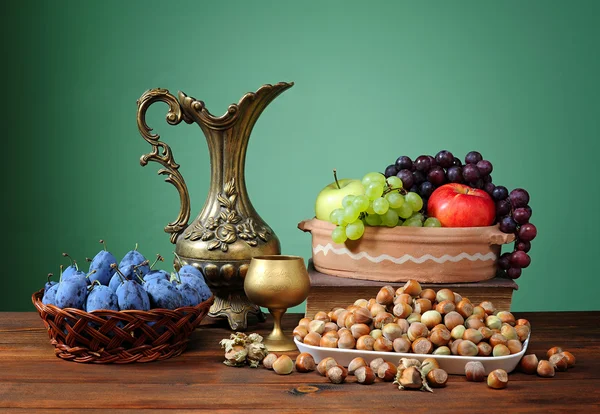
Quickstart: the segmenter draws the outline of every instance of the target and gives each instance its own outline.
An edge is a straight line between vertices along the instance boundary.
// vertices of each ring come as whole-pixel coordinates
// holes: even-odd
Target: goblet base
[[[281,333],[278,334],[272,333],[265,338],[263,342],[267,348],[268,352],[294,351],[298,349],[292,339],[285,336]]]

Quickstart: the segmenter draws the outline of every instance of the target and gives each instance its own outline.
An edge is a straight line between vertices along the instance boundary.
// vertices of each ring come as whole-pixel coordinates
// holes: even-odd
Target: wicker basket
[[[74,308],[61,309],[52,305],[44,305],[41,301],[44,292],[43,289],[32,295],[32,301],[45,325],[57,356],[63,359],[77,362],[122,364],[136,362],[150,362],[169,358],[180,355],[186,348],[191,334],[206,315],[214,300],[214,296],[194,307],[183,307],[175,310],[155,309],[148,311],[138,311],[134,310],[122,311],[99,310],[90,313]]]

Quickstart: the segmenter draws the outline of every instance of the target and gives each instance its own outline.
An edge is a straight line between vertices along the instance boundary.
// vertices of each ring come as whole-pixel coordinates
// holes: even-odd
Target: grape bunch
[[[447,183],[456,183],[465,184],[475,188],[484,190],[490,195],[496,204],[496,218],[494,224],[498,224],[500,230],[505,233],[512,233],[516,235],[513,251],[503,253],[498,261],[498,266],[505,275],[512,279],[520,277],[523,269],[529,266],[531,260],[528,254],[531,247],[531,241],[537,236],[537,228],[529,222],[532,212],[529,206],[529,195],[526,190],[519,188],[509,191],[505,186],[496,186],[492,180],[493,164],[489,161],[484,159],[478,151],[471,151],[466,155],[463,163],[449,151],[443,149],[434,156],[422,155],[413,160],[407,156],[400,156],[394,164],[388,166],[385,170],[384,175],[388,180],[393,177],[399,178],[402,182],[404,187],[421,196],[425,207],[429,198],[435,189]]]
[[[347,239],[358,240],[364,233],[365,225],[394,227],[399,225],[414,227],[441,227],[440,222],[434,218],[426,218],[421,211],[424,206],[422,197],[415,192],[408,192],[404,190],[402,180],[394,175],[386,178],[382,173],[372,172],[365,175],[362,181],[365,191],[365,195],[347,195],[342,201],[342,207],[332,211],[329,220],[332,224],[337,224],[332,233],[332,240],[336,243],[344,243]]]

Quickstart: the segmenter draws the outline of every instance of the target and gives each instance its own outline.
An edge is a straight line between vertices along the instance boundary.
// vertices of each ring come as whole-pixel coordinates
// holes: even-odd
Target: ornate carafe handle
[[[146,123],[146,113],[148,108],[154,103],[159,101],[169,104],[169,110],[166,116],[166,121],[171,125],[177,125],[183,120],[189,124],[193,122],[182,110],[180,104],[175,97],[165,89],[157,88],[146,91],[137,102],[138,107],[137,116],[137,122],[140,133],[145,140],[152,145],[152,152],[142,155],[140,159],[140,163],[143,167],[150,161],[154,161],[160,163],[163,167],[158,172],[159,175],[168,175],[165,181],[169,182],[177,188],[180,198],[180,210],[177,219],[166,226],[164,231],[171,234],[170,239],[171,243],[175,244],[178,236],[188,225],[190,214],[190,202],[189,193],[184,178],[178,170],[180,165],[175,162],[173,155],[169,146],[160,140],[160,135],[151,133],[152,129]]]

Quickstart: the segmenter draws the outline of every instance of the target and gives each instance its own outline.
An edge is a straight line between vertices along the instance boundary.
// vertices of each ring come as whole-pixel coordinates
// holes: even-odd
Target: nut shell
[[[467,381],[478,382],[482,382],[486,380],[485,368],[481,362],[477,361],[469,361],[465,366],[465,373]]]
[[[547,360],[539,360],[538,364],[536,372],[537,372],[538,376],[548,378],[554,377],[555,373],[555,370],[553,365]]]
[[[334,358],[330,357],[326,357],[319,362],[317,366],[317,371],[320,375],[325,376],[326,376],[327,370],[332,367],[338,365]]]
[[[355,372],[358,368],[362,367],[366,367],[367,365],[366,361],[361,357],[357,357],[352,360],[348,365],[348,374],[353,376]]]
[[[335,384],[340,384],[344,382],[348,374],[347,369],[340,365],[336,365],[328,369],[326,373],[326,376],[330,381],[331,382]]]
[[[370,367],[366,366],[362,367],[359,367],[354,373],[356,377],[359,384],[369,385],[374,383],[376,378],[376,376],[374,372]]]
[[[555,354],[553,354],[549,359],[550,365],[551,363],[554,367],[555,371],[560,371],[558,372],[566,371],[568,367],[568,360],[566,356],[565,356],[563,352]]]
[[[294,368],[294,363],[288,355],[281,355],[274,361],[272,367],[275,372],[280,375],[286,375],[291,374]]]
[[[524,356],[523,356],[518,366],[520,371],[527,374],[535,374],[537,370],[539,361],[535,354],[529,354]]]
[[[385,362],[379,366],[377,370],[377,376],[381,379],[386,382],[390,382],[394,380],[395,377],[397,372],[397,368],[393,363],[389,362]]]
[[[496,369],[489,374],[487,379],[487,383],[490,388],[497,389],[502,389],[507,387],[508,381],[508,375],[505,370],[500,369]]]
[[[311,354],[307,353],[300,353],[297,357],[295,363],[296,371],[301,372],[310,372],[316,370],[316,364],[314,359]]]
[[[428,372],[426,376],[429,386],[435,388],[440,388],[445,386],[447,382],[448,378],[447,372],[439,368],[435,368]]]

